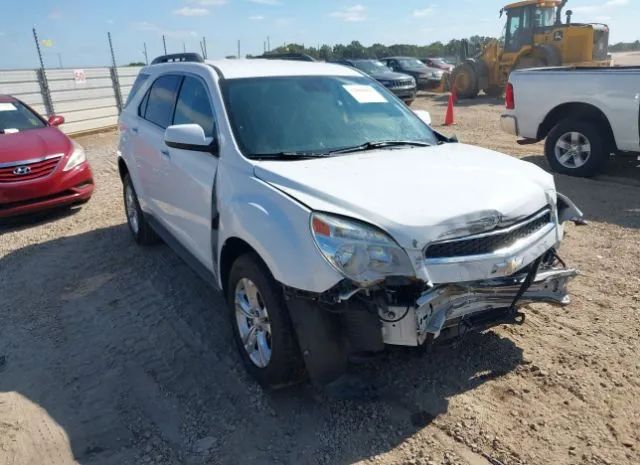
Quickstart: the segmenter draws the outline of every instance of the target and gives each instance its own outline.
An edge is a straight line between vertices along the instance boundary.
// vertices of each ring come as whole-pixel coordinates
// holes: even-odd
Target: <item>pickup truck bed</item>
[[[562,173],[580,176],[592,176],[598,173],[611,153],[640,152],[640,67],[594,68],[561,67],[520,70],[512,73],[509,81],[507,109],[501,121],[503,130],[528,140],[539,141],[547,138],[545,152],[553,169]]]

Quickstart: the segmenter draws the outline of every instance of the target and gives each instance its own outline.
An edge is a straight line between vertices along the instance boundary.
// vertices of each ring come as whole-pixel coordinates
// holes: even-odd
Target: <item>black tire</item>
[[[144,213],[140,207],[137,195],[129,174],[126,174],[123,180],[123,196],[125,211],[127,218],[127,223],[132,234],[136,242],[140,245],[153,245],[160,242],[160,238],[151,227],[145,217]],[[137,219],[137,226],[135,225],[129,208],[133,208]],[[128,202],[127,197],[129,192],[132,196],[132,203],[128,208]]]
[[[594,123],[584,121],[567,119],[560,122],[549,132],[545,144],[545,152],[547,159],[553,170],[559,173],[579,177],[592,177],[600,172],[608,158],[603,139]],[[585,142],[590,145],[590,152],[587,157],[583,151],[574,156],[569,155],[567,160],[564,156],[568,153],[558,145],[567,140],[573,132],[579,134],[579,147],[583,147]],[[570,149],[570,153],[576,153]]]
[[[280,287],[260,258],[252,252],[239,257],[233,264],[230,271],[227,289],[227,299],[234,338],[246,369],[263,388],[270,389],[275,389],[300,382],[305,378],[304,362],[286,304]],[[261,367],[253,361],[243,342],[237,317],[236,302],[237,287],[241,280],[249,280],[256,286],[262,301],[268,313],[268,321],[270,329],[270,358],[266,366]]]
[[[452,92],[455,88],[456,95],[460,98],[473,98],[477,96],[479,91],[478,76],[476,71],[472,64],[468,62],[465,62],[454,69],[451,76],[451,86]]]

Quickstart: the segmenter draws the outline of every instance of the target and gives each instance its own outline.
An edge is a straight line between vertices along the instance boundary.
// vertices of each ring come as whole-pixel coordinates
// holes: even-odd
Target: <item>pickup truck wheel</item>
[[[130,176],[127,174],[123,180],[123,192],[125,212],[127,217],[127,222],[130,230],[136,242],[141,245],[151,245],[160,242],[159,238],[146,220],[143,212],[140,207],[137,195],[133,186]]]
[[[545,151],[547,159],[554,171],[564,174],[581,177],[592,177],[599,172],[607,158],[602,138],[595,126],[588,122],[567,120],[558,124],[550,131],[545,144]]]
[[[255,254],[245,254],[238,258],[232,266],[229,277],[227,298],[230,310],[234,336],[244,363],[250,374],[265,388],[276,388],[290,385],[302,380],[304,373],[304,364],[285,302],[281,290],[267,269]]]

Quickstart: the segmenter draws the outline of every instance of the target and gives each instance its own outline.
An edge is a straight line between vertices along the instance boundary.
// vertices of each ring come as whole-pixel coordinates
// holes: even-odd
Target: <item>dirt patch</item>
[[[332,464],[368,463],[389,464],[640,464],[640,322],[640,204],[639,169],[614,162],[606,175],[593,181],[557,176],[557,185],[583,208],[592,224],[586,228],[569,227],[561,255],[584,273],[571,286],[574,303],[565,310],[537,304],[526,308],[527,323],[470,335],[459,349],[443,348],[431,353],[393,349],[371,366],[358,368],[380,388],[381,400],[365,404],[330,401],[307,385],[271,394],[262,392],[246,375],[236,354],[223,301],[165,246],[142,249],[134,244],[124,223],[120,184],[115,161],[116,133],[80,138],[94,167],[98,189],[93,200],[80,211],[61,213],[1,226],[0,241],[0,464],[247,464],[251,463]],[[464,141],[491,148],[546,166],[540,144],[522,147],[498,128],[501,100],[477,99],[456,108],[457,127],[439,129]],[[415,106],[430,110],[436,123],[444,120],[445,99],[440,96],[421,96]]]

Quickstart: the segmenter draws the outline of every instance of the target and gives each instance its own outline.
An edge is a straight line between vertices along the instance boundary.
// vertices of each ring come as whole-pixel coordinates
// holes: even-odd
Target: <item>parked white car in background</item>
[[[502,117],[502,128],[508,133],[522,137],[523,143],[536,142],[546,138],[545,153],[551,167],[559,173],[588,177],[598,174],[612,153],[640,153],[640,67],[625,68],[545,68],[514,71],[511,75],[506,93],[507,110]]]
[[[384,350],[385,344],[419,346],[493,324],[523,321],[516,305],[523,302],[568,303],[566,284],[577,272],[566,268],[555,252],[563,237],[563,221],[580,219],[581,213],[568,199],[556,192],[552,176],[530,163],[484,149],[456,143],[431,129],[426,123],[385,88],[355,69],[330,64],[264,60],[203,61],[197,55],[164,56],[142,70],[120,119],[121,138],[118,159],[129,226],[137,242],[148,245],[160,236],[208,281],[222,290],[227,298],[236,341],[248,370],[265,387],[277,387],[300,380],[307,373],[314,382],[334,390],[350,385],[345,374],[349,360],[367,358]]]

